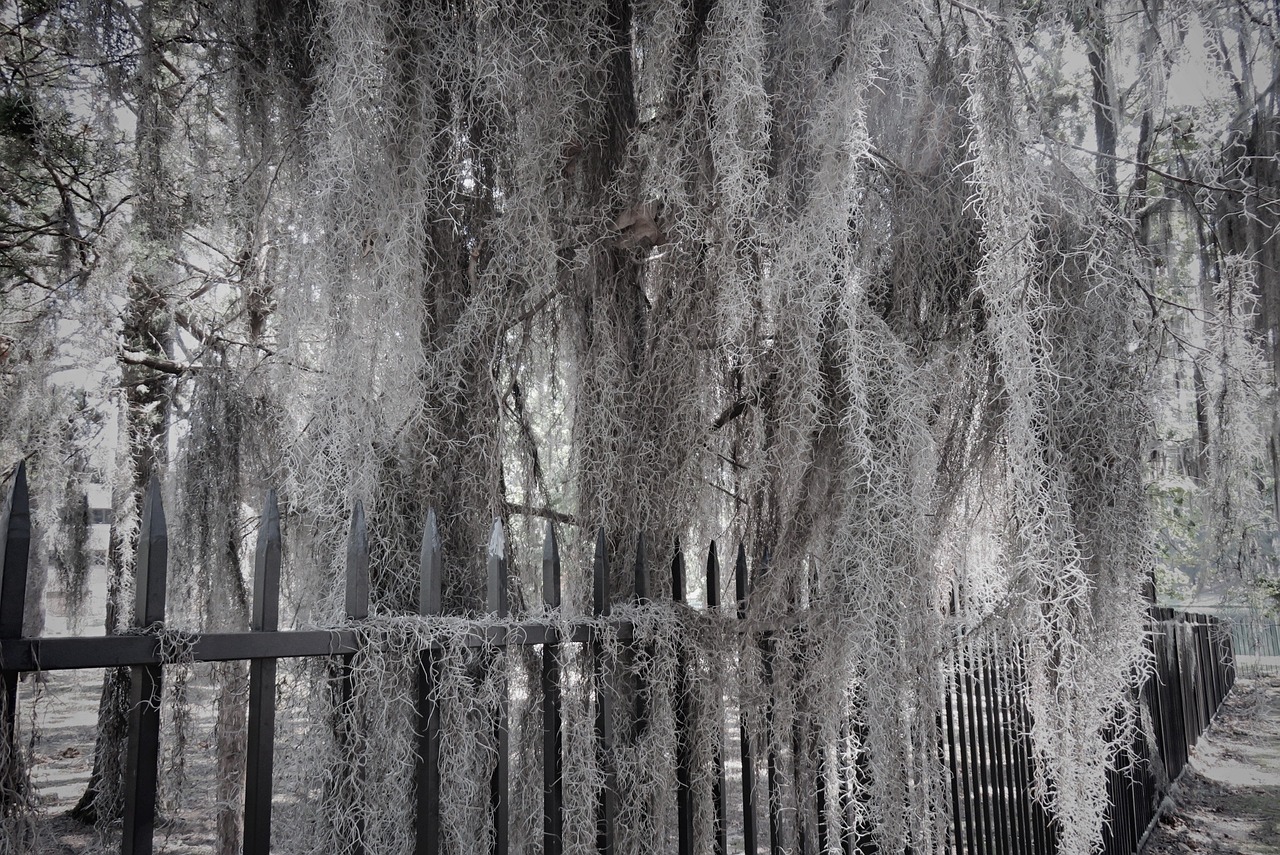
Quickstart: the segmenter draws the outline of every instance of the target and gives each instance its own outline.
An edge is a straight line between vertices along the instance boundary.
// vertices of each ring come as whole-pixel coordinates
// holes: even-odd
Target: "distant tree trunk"
[[[635,383],[645,347],[646,313],[635,252],[614,241],[601,241],[591,248],[591,258],[580,275],[575,297],[581,324],[578,334],[585,364],[577,428],[581,439],[580,517],[589,528],[604,525],[616,556],[610,586],[616,597],[631,591],[631,577],[627,576],[625,542],[634,543],[635,531],[623,528],[635,524],[634,503],[644,501],[639,496],[613,496],[616,481],[610,469],[627,468],[634,459],[634,449],[628,447],[629,434],[612,433],[601,425],[601,417],[634,403]],[[606,41],[601,45],[600,87],[602,106],[594,142],[584,148],[578,198],[582,215],[612,225],[629,205],[642,201],[625,195],[628,190],[615,187],[637,119],[631,44],[632,3],[628,0],[609,0],[604,11]]]
[[[1105,17],[1105,0],[1093,0],[1081,17],[1074,22],[1077,32],[1084,38],[1089,66],[1097,151],[1096,160],[1097,175],[1104,199],[1113,210],[1118,209],[1119,197],[1117,170],[1117,120],[1107,59],[1107,49],[1110,40]]]
[[[170,72],[165,69],[152,4],[143,4],[138,11],[140,55],[137,97],[136,219],[138,240],[147,251],[130,276],[121,344],[127,353],[139,354],[169,363],[172,355],[172,317],[169,302],[170,266],[169,249],[178,231],[178,212],[173,203],[171,176],[164,149],[171,133],[171,104],[167,104],[166,91]],[[151,367],[121,360],[131,474],[131,507],[137,512],[147,485],[166,460],[174,377]],[[125,668],[105,671],[93,768],[87,790],[70,813],[75,819],[102,827],[120,817],[123,807],[121,789],[122,753],[127,731],[129,673]],[[129,532],[127,544],[118,515],[112,526],[106,629],[109,634],[121,630],[128,607],[121,597],[124,573],[133,563],[124,556],[136,553],[136,531]]]

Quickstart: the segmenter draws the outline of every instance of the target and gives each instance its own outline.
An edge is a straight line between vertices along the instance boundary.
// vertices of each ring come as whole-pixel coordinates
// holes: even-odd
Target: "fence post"
[[[558,640],[552,641],[551,636],[543,646],[541,668],[541,685],[543,697],[544,834],[544,855],[561,855],[563,848],[563,768],[561,722],[562,713],[560,651]],[[561,608],[561,563],[553,523],[548,520],[543,548],[543,601],[549,612]]]
[[[973,768],[973,782],[977,787],[975,810],[977,826],[978,851],[986,855],[994,855],[996,848],[993,811],[989,796],[986,752],[985,747],[985,732],[981,715],[981,702],[974,674],[975,666],[975,655],[971,644],[966,644],[961,654],[964,674],[964,684],[968,729],[970,756]]]
[[[415,817],[416,855],[436,855],[440,847],[439,811],[440,807],[440,782],[439,759],[441,746],[440,711],[436,697],[440,667],[438,650],[430,649],[421,651],[417,679],[418,753],[416,771],[417,808]],[[442,549],[436,513],[433,507],[428,513],[420,549],[420,581],[418,613],[424,617],[441,615],[442,610]]]
[[[759,644],[761,654],[765,701],[764,724],[766,755],[766,782],[771,855],[782,855],[783,850],[781,814],[782,808],[780,757],[777,745],[779,740],[775,725],[776,690],[774,669],[775,643],[772,632],[767,630],[761,633]],[[762,578],[769,562],[768,550],[756,567],[757,578]]]
[[[494,740],[497,756],[490,787],[491,804],[494,824],[493,851],[497,855],[507,855],[509,843],[509,716],[506,677],[498,674],[499,692],[497,715],[494,726]],[[491,616],[504,620],[508,615],[508,582],[505,555],[505,537],[500,520],[495,519],[490,540],[487,560],[488,576],[487,607]],[[489,664],[490,668],[505,667],[505,630],[500,639],[502,650]]]
[[[1008,797],[1004,773],[1003,742],[1000,720],[1000,704],[995,692],[993,665],[995,642],[990,639],[980,654],[981,683],[980,688],[987,728],[988,754],[990,766],[991,792],[997,828],[996,834],[1001,852],[1007,855],[1013,855],[1013,836],[1009,820]]]
[[[122,852],[126,855],[148,855],[152,852],[157,790],[162,673],[160,664],[132,666],[127,754],[125,780]],[[136,591],[133,626],[144,629],[162,624],[165,614],[168,537],[158,479],[153,477],[146,491],[136,559]]]
[[[745,855],[758,855],[757,819],[755,801],[756,774],[750,737],[749,719],[746,711],[740,709],[740,750],[742,771],[744,838]],[[744,545],[740,542],[735,563],[735,581],[737,605],[737,619],[745,622],[747,615],[749,588],[748,570]]]
[[[961,855],[973,855],[972,825],[968,818],[968,762],[964,752],[964,730],[963,717],[956,714],[960,695],[954,649],[944,664],[947,675],[947,683],[945,691],[946,721],[952,785],[952,841],[955,851]],[[958,607],[956,595],[953,590],[951,601],[951,616],[958,619]]]
[[[345,617],[350,623],[369,617],[369,553],[367,528],[362,502],[357,499],[353,506],[347,546],[345,570]],[[355,654],[342,654],[338,668],[337,683],[339,704],[336,715],[336,737],[345,761],[352,752],[355,735],[354,709],[355,679],[352,664]],[[364,817],[354,804],[354,826],[345,832],[351,835],[346,844],[351,855],[364,855]],[[357,783],[360,774],[358,765],[350,770],[350,780]]]
[[[612,663],[607,662],[603,644],[597,640],[592,646],[592,650],[597,679],[596,732],[598,762],[604,774],[604,782],[600,795],[597,825],[597,847],[601,855],[612,855],[614,848],[617,801],[617,778],[613,755],[614,747],[614,733],[613,712],[615,690]],[[593,611],[596,618],[605,618],[610,612],[609,573],[605,533],[602,527],[598,533],[593,564]]]
[[[1032,851],[1033,845],[1032,816],[1031,805],[1033,796],[1030,775],[1030,758],[1027,754],[1025,741],[1026,737],[1019,724],[1021,706],[1026,702],[1022,696],[1011,656],[1016,655],[1016,641],[1008,654],[1003,658],[1001,664],[1002,677],[1005,688],[1009,731],[1011,738],[1011,753],[1013,765],[1013,778],[1019,793],[1018,806],[1018,818],[1023,854]]]
[[[31,531],[29,497],[25,461],[18,461],[0,517],[0,606],[0,639],[21,638],[23,630]],[[16,721],[19,671],[5,669],[2,673],[2,707],[0,711],[0,749],[9,760],[4,769],[4,779],[0,781],[0,806],[17,795],[21,780],[19,772]]]
[[[249,666],[249,697],[244,829],[244,855],[270,855],[271,813],[277,660],[273,659],[251,659]],[[268,492],[262,517],[255,555],[252,610],[250,629],[255,632],[275,632],[278,628],[281,557],[281,535],[276,491]]]
[[[631,718],[628,724],[625,737],[628,745],[634,745],[648,729],[649,709],[649,688],[642,672],[635,667],[640,658],[637,652],[642,648],[634,641],[623,650],[623,666],[621,670],[625,676],[625,690],[631,710]],[[635,559],[633,570],[633,588],[632,601],[636,606],[651,603],[646,546],[643,531],[637,535]],[[645,659],[653,660],[653,644],[645,644]]]
[[[968,721],[964,705],[961,675],[960,649],[963,642],[959,595],[954,585],[951,594],[951,613],[954,623],[953,647],[946,665],[948,673],[948,718],[952,725],[952,746],[953,756],[952,765],[955,839],[953,844],[957,852],[963,855],[976,855],[974,807],[971,767],[969,756]],[[962,837],[961,831],[962,823],[964,833]]]
[[[688,671],[690,664],[688,654],[682,649],[678,652],[675,707],[677,788],[676,795],[677,811],[678,855],[692,855],[694,843],[692,774],[692,735],[690,731],[690,692]],[[673,604],[686,605],[685,563],[678,540],[671,570]]]
[[[727,792],[723,753],[724,734],[723,701],[723,693],[717,688],[718,695],[713,698],[718,727],[718,735],[712,747],[713,776],[712,783],[712,796],[714,816],[714,855],[727,855]],[[720,608],[720,571],[715,541],[711,541],[706,566],[706,590],[705,605],[708,612],[718,615]],[[717,676],[713,674],[713,682]]]

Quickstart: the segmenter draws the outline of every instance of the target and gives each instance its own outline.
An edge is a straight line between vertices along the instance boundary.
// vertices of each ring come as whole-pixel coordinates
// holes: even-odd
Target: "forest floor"
[[[1164,813],[1143,850],[1143,855],[1180,855],[1193,852],[1202,855],[1280,855],[1280,675],[1239,679],[1208,732],[1203,736],[1193,752],[1190,763],[1166,803]]]
[[[102,688],[102,670],[49,672],[35,699],[36,687],[28,682],[23,686],[20,704],[26,707],[25,729],[28,734],[34,717],[39,735],[32,756],[31,776],[39,806],[34,831],[35,838],[24,851],[46,855],[92,855],[119,852],[120,822],[114,824],[103,838],[93,828],[70,818],[67,814],[83,794],[90,775],[96,731],[97,710]],[[163,784],[174,779],[173,754],[166,756],[167,768],[162,768],[161,802],[155,836],[156,855],[211,855],[215,850],[214,760],[211,746],[212,738],[211,691],[199,679],[190,687],[191,715],[191,743],[183,756],[183,773],[188,783],[180,799]]]

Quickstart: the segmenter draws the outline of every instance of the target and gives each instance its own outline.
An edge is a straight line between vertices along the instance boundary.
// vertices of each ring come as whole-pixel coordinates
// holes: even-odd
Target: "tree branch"
[[[146,367],[175,376],[180,376],[191,370],[191,366],[181,365],[171,360],[153,355],[122,349],[119,353],[120,361],[127,364]]]
[[[539,517],[563,524],[576,526],[578,523],[573,515],[557,511],[544,507],[535,507],[527,504],[510,502],[503,503],[508,513],[522,515]]]

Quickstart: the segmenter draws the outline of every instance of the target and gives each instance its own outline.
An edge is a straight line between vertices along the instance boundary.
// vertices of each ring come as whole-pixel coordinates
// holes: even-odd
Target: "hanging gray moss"
[[[322,4],[303,194],[287,287],[279,292],[281,347],[304,372],[287,373],[296,431],[287,490],[322,576],[304,581],[332,617],[347,507],[358,497],[370,508],[374,610],[389,620],[414,608],[419,527],[429,503],[440,512],[449,607],[479,608],[478,567],[491,518],[541,512],[609,533],[616,591],[630,579],[629,542],[644,531],[665,569],[675,539],[744,538],[757,565],[751,617],[770,629],[803,601],[809,631],[774,638],[771,684],[765,684],[756,644],[702,651],[751,716],[772,718],[789,841],[815,832],[811,806],[818,747],[844,739],[860,760],[857,787],[867,829],[885,851],[932,851],[944,837],[946,770],[933,746],[953,584],[967,591],[966,621],[994,623],[1023,644],[1044,800],[1062,824],[1064,852],[1086,853],[1104,814],[1106,765],[1126,736],[1102,731],[1129,691],[1141,656],[1142,581],[1148,569],[1140,463],[1146,415],[1134,267],[1089,193],[1072,193],[1025,142],[1033,135],[1007,27],[995,13],[904,16],[897,4],[825,7],[732,0],[709,4]],[[654,729],[620,749],[617,774],[626,785],[624,852],[667,838],[672,817],[648,804],[669,768],[672,672],[689,629],[676,622],[629,664],[653,686]],[[566,699],[566,768],[577,792],[595,792],[588,698],[576,715]],[[367,834],[398,827],[381,800],[364,799]],[[478,684],[467,689],[474,715],[447,719],[460,736],[484,708]],[[584,598],[586,562],[566,563],[566,589]],[[364,680],[387,680],[402,665],[356,663]],[[488,775],[473,759],[456,781],[463,794]],[[591,845],[588,822],[572,846]],[[591,803],[569,807],[585,824]]]

